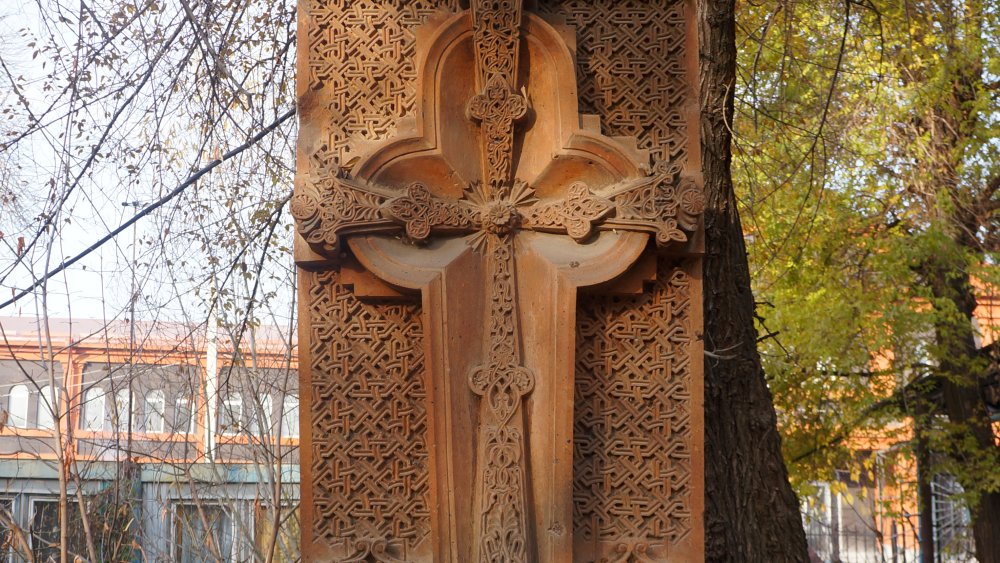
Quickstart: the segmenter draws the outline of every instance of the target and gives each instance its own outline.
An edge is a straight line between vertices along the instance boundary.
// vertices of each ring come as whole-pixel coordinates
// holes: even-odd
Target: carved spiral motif
[[[293,196],[290,201],[290,210],[293,217],[300,221],[305,221],[314,217],[317,213],[319,209],[319,202],[312,196],[304,193],[300,193]]]
[[[354,554],[348,558],[343,560],[344,563],[361,563],[371,561],[382,563],[403,563],[403,561],[391,555],[389,551],[389,545],[387,541],[383,539],[374,539],[362,538],[354,541]]]
[[[623,542],[616,544],[611,555],[612,556],[600,558],[599,563],[654,563],[647,554],[650,550],[650,545],[644,542],[630,543]]]
[[[704,211],[705,201],[704,195],[700,190],[694,189],[689,189],[682,193],[681,198],[681,206],[685,213],[692,215],[699,215]]]

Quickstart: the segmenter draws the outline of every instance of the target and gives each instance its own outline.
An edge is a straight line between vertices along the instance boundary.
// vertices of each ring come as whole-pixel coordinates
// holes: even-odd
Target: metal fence
[[[919,536],[917,528],[918,515],[904,510],[896,512],[887,509],[884,492],[877,485],[868,487],[844,482],[832,489],[828,484],[817,484],[817,493],[803,504],[803,515],[811,561],[818,563],[918,563],[920,559]],[[941,474],[932,482],[933,498],[935,560],[939,563],[975,563],[974,546],[972,541],[970,516],[961,499],[963,491],[954,478]],[[896,506],[916,506],[916,499],[905,499]]]

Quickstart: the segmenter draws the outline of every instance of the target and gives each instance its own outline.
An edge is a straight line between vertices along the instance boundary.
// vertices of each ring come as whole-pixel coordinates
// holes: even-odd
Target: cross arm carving
[[[522,228],[545,232],[565,233],[578,242],[583,242],[591,236],[595,230],[614,231],[643,232],[654,235],[657,243],[661,247],[688,241],[688,234],[696,230],[705,205],[703,192],[693,179],[685,178],[676,173],[666,173],[622,182],[595,195],[585,183],[577,182],[570,187],[566,198],[553,202],[539,203],[525,210]]]
[[[403,192],[336,174],[322,185],[323,191],[319,194],[302,191],[292,198],[291,211],[298,223],[299,231],[311,246],[328,254],[337,253],[342,237],[355,234],[403,233],[414,242],[424,242],[433,234],[463,235],[490,230],[498,225],[540,232],[565,233],[578,242],[586,242],[597,230],[643,232],[654,235],[659,247],[686,242],[690,233],[696,230],[705,205],[703,192],[694,180],[672,171],[622,182],[595,193],[583,182],[572,183],[565,198],[538,202],[524,183],[518,183],[504,202],[491,201],[484,190],[473,188],[464,199],[442,198],[435,195],[422,183],[412,183]],[[495,215],[501,211],[506,215],[502,222]]]
[[[433,233],[461,235],[489,230],[497,220],[494,216],[500,208],[511,216],[504,222],[524,230],[567,234],[581,244],[597,230],[643,232],[654,235],[659,246],[687,242],[689,233],[696,229],[705,204],[703,192],[693,180],[674,174],[662,174],[624,182],[606,189],[603,195],[594,194],[584,182],[573,183],[563,199],[541,202],[535,200],[526,186],[513,190],[505,207],[492,204],[474,190],[461,200],[437,197],[423,184],[413,183],[402,193],[380,186],[338,176],[331,180],[321,194],[300,192],[291,199],[291,212],[297,220],[299,231],[310,245],[328,254],[337,252],[342,237],[354,234],[404,233],[413,242],[425,242]]]
[[[478,230],[481,224],[480,213],[474,206],[463,200],[446,199],[434,196],[426,186],[420,183],[410,184],[402,194],[379,185],[361,182],[337,174],[320,185],[322,193],[300,192],[293,196],[290,205],[292,215],[297,220],[298,230],[310,245],[327,254],[336,253],[340,247],[341,238],[353,234],[404,233],[410,239],[417,242],[426,241],[432,233],[451,234],[466,234]]]
[[[613,230],[647,232],[653,235],[659,247],[665,247],[675,243],[688,242],[688,235],[696,231],[705,208],[704,193],[695,180],[677,173],[665,173],[623,183],[610,188],[607,198],[614,203],[616,212],[599,226],[603,230]]]

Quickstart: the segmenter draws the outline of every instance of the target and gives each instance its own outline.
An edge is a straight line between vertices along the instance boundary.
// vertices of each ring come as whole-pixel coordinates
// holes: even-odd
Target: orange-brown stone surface
[[[699,168],[694,1],[611,2],[472,0],[467,8],[450,1],[300,0],[298,177],[291,207],[298,231],[296,255],[300,268],[300,368],[303,393],[302,466],[303,554],[309,561],[699,561],[703,552],[700,218],[704,203]]]

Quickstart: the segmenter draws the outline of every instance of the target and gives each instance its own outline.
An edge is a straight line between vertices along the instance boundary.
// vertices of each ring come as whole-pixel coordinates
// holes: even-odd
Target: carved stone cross
[[[680,165],[650,171],[648,154],[636,149],[634,140],[607,137],[577,110],[574,61],[563,34],[548,23],[523,11],[522,0],[472,0],[470,10],[437,24],[420,57],[416,122],[411,129],[372,149],[348,170],[328,161],[315,164],[312,181],[296,192],[290,205],[301,236],[317,254],[337,260],[349,250],[366,269],[392,286],[422,291],[427,336],[431,430],[433,560],[495,562],[572,561],[572,509],[574,314],[577,288],[610,282],[630,269],[644,252],[651,237],[660,248],[676,247],[697,229],[704,202],[697,181],[680,175]],[[344,560],[391,560],[376,537],[348,549]]]

